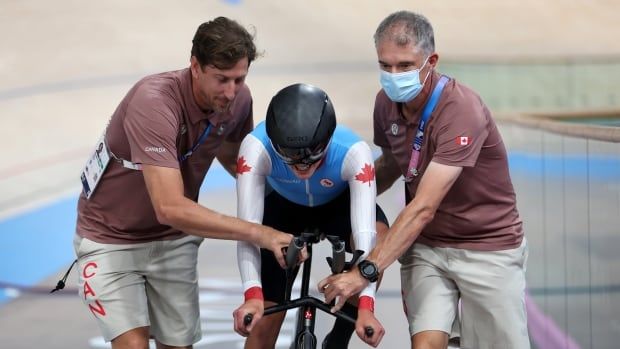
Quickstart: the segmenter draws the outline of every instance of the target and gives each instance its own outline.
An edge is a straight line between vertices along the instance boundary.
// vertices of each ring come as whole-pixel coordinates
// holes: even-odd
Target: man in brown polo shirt
[[[384,18],[374,36],[380,68],[382,89],[376,96],[374,116],[374,141],[382,150],[382,155],[375,161],[378,193],[385,191],[402,175],[405,179],[409,202],[381,242],[370,253],[366,268],[343,275],[328,277],[319,283],[319,289],[326,294],[326,302],[340,296],[338,305],[368,283],[365,277],[384,270],[400,256],[403,299],[412,338],[412,348],[446,348],[453,325],[460,326],[461,348],[529,348],[524,298],[527,249],[508,168],[507,155],[502,139],[489,111],[476,93],[452,79],[440,76],[435,70],[438,61],[432,26],[424,16],[402,10]]]
[[[196,267],[198,247],[204,238],[211,238],[249,241],[272,251],[283,266],[282,248],[288,245],[292,237],[271,228],[220,214],[197,203],[199,188],[214,158],[218,159],[228,172],[235,174],[238,149],[242,140],[253,128],[252,101],[249,89],[244,83],[250,64],[256,57],[256,49],[251,35],[235,21],[220,17],[199,26],[194,36],[189,68],[145,77],[130,90],[115,111],[93,158],[98,160],[87,164],[82,177],[85,189],[79,200],[77,226],[74,244],[78,259],[80,296],[97,321],[106,341],[112,341],[112,348],[147,348],[149,337],[154,337],[160,348],[189,348],[201,338]],[[100,173],[93,173],[94,168],[101,168]]]

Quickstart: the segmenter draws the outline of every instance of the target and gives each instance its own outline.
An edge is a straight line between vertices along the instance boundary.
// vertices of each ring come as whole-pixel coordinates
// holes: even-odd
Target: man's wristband
[[[362,296],[360,297],[359,298],[358,305],[358,309],[363,309],[368,310],[374,313],[374,298],[367,296]]]
[[[255,299],[264,300],[262,289],[261,287],[255,286],[250,288],[244,292],[245,301],[247,301],[251,299]]]

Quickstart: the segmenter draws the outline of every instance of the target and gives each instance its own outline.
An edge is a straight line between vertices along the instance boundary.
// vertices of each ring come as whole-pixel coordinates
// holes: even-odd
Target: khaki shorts
[[[197,259],[198,247],[204,238],[188,236],[179,239],[133,244],[102,244],[75,235],[74,246],[78,258],[79,294],[87,307],[96,319],[105,340],[109,341],[134,328],[150,326],[150,334],[158,341],[169,346],[188,346],[200,340],[202,335],[199,313],[197,276]]]
[[[460,332],[460,344],[462,349],[471,348],[481,349],[490,348],[530,348],[525,307],[525,266],[528,254],[525,237],[521,246],[515,249],[499,251],[477,251],[449,248],[434,248],[418,243],[409,248],[399,260],[401,264],[401,285],[405,310],[409,323],[409,330],[411,335],[428,330],[437,330],[449,333]]]

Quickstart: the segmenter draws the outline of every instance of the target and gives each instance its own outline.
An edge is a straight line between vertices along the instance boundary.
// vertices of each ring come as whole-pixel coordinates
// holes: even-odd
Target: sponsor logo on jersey
[[[239,157],[237,161],[236,172],[239,175],[250,171],[252,167],[246,164],[246,161],[242,155],[241,157]]]
[[[301,183],[301,180],[297,179],[293,179],[277,177],[273,177],[274,180],[285,183]]]
[[[334,186],[334,182],[327,178],[324,178],[320,180],[320,183],[323,187],[330,188]]]

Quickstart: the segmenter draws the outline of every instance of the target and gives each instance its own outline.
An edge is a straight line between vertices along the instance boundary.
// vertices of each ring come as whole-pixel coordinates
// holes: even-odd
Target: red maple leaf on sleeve
[[[371,181],[375,180],[375,170],[372,165],[366,163],[363,168],[362,168],[360,173],[356,174],[355,179],[363,183],[369,182],[368,183],[370,187]]]
[[[243,156],[242,156],[238,158],[237,163],[236,173],[238,174],[242,174],[250,171],[252,167],[246,164],[246,162]]]

